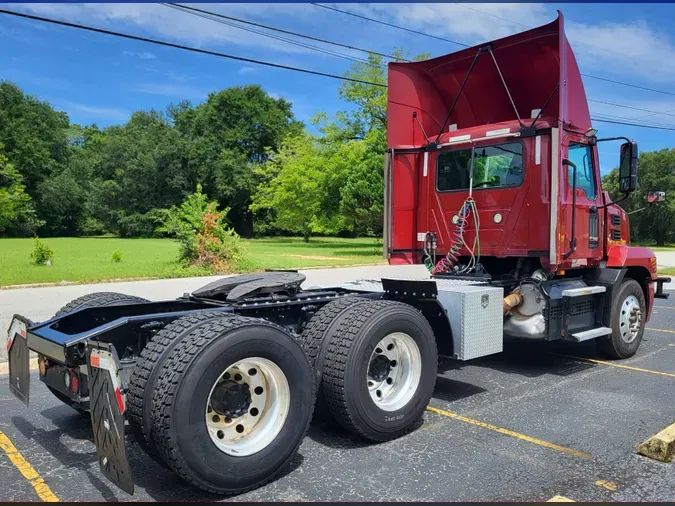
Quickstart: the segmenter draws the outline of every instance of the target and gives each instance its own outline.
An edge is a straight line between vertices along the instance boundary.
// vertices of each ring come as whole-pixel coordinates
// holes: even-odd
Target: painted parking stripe
[[[546,501],[549,502],[577,502],[573,500],[563,496],[557,495]]]
[[[59,498],[54,494],[37,472],[16,448],[7,436],[0,430],[0,446],[14,466],[19,470],[24,477],[31,485],[39,497],[46,502],[60,502]]]
[[[613,362],[600,360],[568,355],[555,353],[551,353],[551,355],[597,364],[605,365],[618,368],[658,375],[675,378],[675,374],[673,373],[664,372],[641,368],[635,367],[619,364]]]
[[[427,406],[427,410],[431,412],[490,430],[519,439],[564,453],[578,457],[588,459],[593,458],[590,454],[531,437],[511,430],[499,427],[477,420],[470,418],[448,411],[429,406]]]
[[[662,329],[650,328],[645,328],[645,330],[660,332],[666,333],[670,333],[675,334],[675,331],[673,330]]]

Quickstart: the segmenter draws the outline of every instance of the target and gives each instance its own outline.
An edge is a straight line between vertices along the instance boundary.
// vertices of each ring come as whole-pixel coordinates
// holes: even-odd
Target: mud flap
[[[14,315],[12,322],[9,329],[7,345],[9,368],[9,384],[10,392],[14,395],[27,406],[29,405],[30,383],[29,352],[27,344],[27,327],[31,322],[18,315]]]
[[[100,470],[111,482],[129,494],[134,494],[134,486],[126,453],[124,432],[125,426],[126,396],[125,398],[126,383],[121,371],[117,354],[112,344],[88,341],[86,354],[89,374],[90,404],[90,412]]]

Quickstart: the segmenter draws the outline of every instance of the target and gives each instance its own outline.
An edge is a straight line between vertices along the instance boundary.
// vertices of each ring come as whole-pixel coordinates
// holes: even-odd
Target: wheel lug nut
[[[223,379],[230,379],[230,374],[227,372],[226,372],[223,377],[225,378]]]
[[[244,431],[245,430],[243,425],[240,424],[236,426],[236,431],[239,433],[243,433]]]
[[[234,376],[234,380],[238,382],[239,381],[241,381],[242,377],[240,373],[239,375],[238,373]]]
[[[207,413],[211,413],[213,411],[211,407],[212,406],[208,406],[207,411]]]
[[[379,390],[377,390],[376,393],[377,397],[381,397],[382,395],[381,391]]]
[[[387,384],[391,385],[393,383],[393,379],[390,377],[386,379]]]
[[[252,408],[249,412],[251,416],[257,416],[259,412],[260,411],[256,408]]]
[[[390,363],[391,367],[395,367],[397,366],[397,362],[396,360],[392,360]]]
[[[256,395],[262,395],[263,391],[263,389],[261,386],[257,386],[254,391]]]
[[[232,419],[228,417],[227,416],[224,420],[225,423],[228,424],[232,422]]]
[[[375,384],[374,383],[373,381],[368,381],[368,386],[371,387]]]
[[[215,423],[219,423],[220,421],[220,417],[218,415],[214,415],[212,418],[213,422]]]
[[[217,437],[220,439],[223,439],[224,438],[224,434],[222,430],[221,432],[220,429],[217,433]]]
[[[378,349],[377,347],[375,351],[377,354],[381,354],[382,353],[382,349],[378,347]]]
[[[253,376],[257,374],[257,370],[253,368],[250,368],[248,372],[249,376]]]
[[[394,346],[391,342],[387,347],[387,350],[390,351],[394,348]]]

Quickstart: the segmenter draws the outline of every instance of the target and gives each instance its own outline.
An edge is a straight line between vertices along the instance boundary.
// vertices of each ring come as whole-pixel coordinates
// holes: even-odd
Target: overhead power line
[[[412,29],[404,27],[361,15],[329,6],[317,3],[312,3],[314,6],[333,11],[348,15],[362,19],[398,29],[432,38],[464,47],[471,47],[470,45],[445,38],[433,35]]]
[[[270,67],[316,75],[341,80],[381,87],[386,87],[386,85],[363,80],[346,77],[338,75],[280,64],[212,51],[139,36],[104,29],[95,27],[58,20],[4,9],[0,9],[0,13],[32,20],[94,32],[164,46],[233,60],[262,65]]]
[[[370,53],[375,55],[394,60],[410,61],[404,58],[392,55],[358,47],[339,42],[331,41],[308,35],[272,26],[254,22],[247,20],[214,12],[176,3],[167,3],[162,5],[180,7],[183,9],[197,12],[249,25],[267,29],[273,31],[328,44],[366,53]]]
[[[337,57],[351,61],[361,63],[378,68],[383,68],[379,65],[370,63],[369,61],[332,50],[323,48],[263,31],[248,27],[216,17],[216,13],[211,13],[207,11],[199,12],[194,12],[185,7],[173,4],[163,3],[162,5],[177,10],[186,14],[197,16],[202,18],[241,30],[284,42],[295,46],[311,50],[328,55]]]
[[[671,114],[668,112],[661,112],[632,106],[605,101],[594,99],[589,98],[588,101],[607,105],[615,107],[623,108],[633,110],[644,112],[652,113],[652,115],[660,115],[671,116],[675,117],[675,114]],[[639,119],[638,117],[634,119]]]
[[[95,27],[53,19],[4,9],[0,9],[0,14],[4,14],[23,18],[92,32],[169,47],[239,61],[267,66],[280,69],[298,72],[368,85],[387,88],[387,85],[327,73],[248,58],[219,52],[196,48],[168,42]],[[661,130],[675,131],[675,127],[671,128],[630,122],[616,121],[592,117],[593,121]]]
[[[413,33],[427,37],[451,43],[465,47],[472,47],[467,44],[448,39],[398,25],[371,18],[333,7],[317,3],[312,3],[312,5],[333,11],[348,15],[384,25],[401,30]],[[643,90],[673,96],[675,96],[675,92],[671,92],[637,85],[623,82],[588,74],[581,73],[582,76],[589,78],[594,79]]]

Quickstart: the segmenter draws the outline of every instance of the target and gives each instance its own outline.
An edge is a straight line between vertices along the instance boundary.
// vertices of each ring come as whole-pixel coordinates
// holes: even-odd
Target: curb
[[[675,456],[675,424],[672,424],[654,436],[648,439],[637,447],[637,452],[642,455],[658,461],[668,463],[672,461]]]

